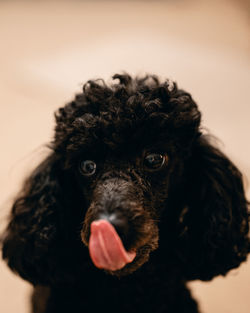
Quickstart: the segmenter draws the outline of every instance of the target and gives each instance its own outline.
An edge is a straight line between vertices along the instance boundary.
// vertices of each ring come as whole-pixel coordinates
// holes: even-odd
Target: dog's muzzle
[[[133,226],[131,220],[131,216],[133,217],[134,208],[140,206],[137,200],[138,198],[134,190],[134,185],[130,182],[120,178],[111,178],[101,182],[98,184],[94,193],[93,199],[85,218],[82,237],[84,242],[88,245],[90,256],[95,266],[106,270],[115,271],[122,269],[127,264],[132,262],[136,256],[136,252],[135,249],[126,249],[131,236]],[[86,240],[86,231],[88,235]]]

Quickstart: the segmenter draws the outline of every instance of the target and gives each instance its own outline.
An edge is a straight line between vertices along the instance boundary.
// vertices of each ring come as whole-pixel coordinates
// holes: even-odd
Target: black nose
[[[110,213],[102,212],[97,215],[97,220],[104,219],[108,221],[113,225],[116,230],[116,231],[121,238],[123,242],[127,240],[129,231],[129,227],[128,222],[126,217],[121,214],[116,212]]]

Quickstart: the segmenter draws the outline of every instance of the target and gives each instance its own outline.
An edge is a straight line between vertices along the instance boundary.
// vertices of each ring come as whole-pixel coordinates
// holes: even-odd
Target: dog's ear
[[[46,284],[60,279],[63,281],[67,276],[74,275],[65,270],[67,262],[70,262],[76,241],[72,240],[71,236],[78,233],[75,227],[73,232],[71,229],[76,226],[77,212],[74,201],[79,201],[74,194],[74,190],[73,181],[69,175],[62,171],[60,161],[53,153],[44,160],[33,172],[29,178],[25,181],[22,191],[13,204],[9,223],[3,237],[3,257],[7,262],[10,268],[22,277],[34,284]]]
[[[241,262],[245,260],[250,249],[249,232],[249,220],[248,203],[245,197],[241,173],[231,161],[217,148],[211,144],[205,136],[201,136],[194,145],[191,158],[186,165],[186,179],[185,190],[183,191],[185,201],[182,214],[179,220],[179,241],[181,248],[183,261],[185,261],[184,270],[188,280],[194,279],[209,280],[219,274],[224,275],[231,269],[238,267]]]

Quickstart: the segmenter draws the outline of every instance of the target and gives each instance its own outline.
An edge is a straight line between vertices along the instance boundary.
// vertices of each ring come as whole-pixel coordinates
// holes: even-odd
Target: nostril
[[[129,229],[127,219],[124,217],[120,217],[115,215],[117,214],[112,214],[110,217],[110,221],[111,223],[115,228],[118,233],[121,237],[125,237],[125,239],[128,235]]]
[[[97,217],[98,221],[100,219],[104,219],[108,221],[112,224],[123,241],[128,237],[129,229],[127,218],[117,213],[110,213],[112,214],[106,213],[100,213]]]

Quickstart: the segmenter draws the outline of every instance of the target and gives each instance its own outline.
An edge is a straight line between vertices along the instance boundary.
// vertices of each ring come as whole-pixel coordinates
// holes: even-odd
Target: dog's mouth
[[[102,219],[101,220],[93,221],[91,224],[89,243],[89,251],[92,261],[97,268],[113,271],[116,271],[121,269],[127,264],[132,262],[136,256],[136,251],[126,251],[126,250],[120,237],[111,223],[106,220]]]

